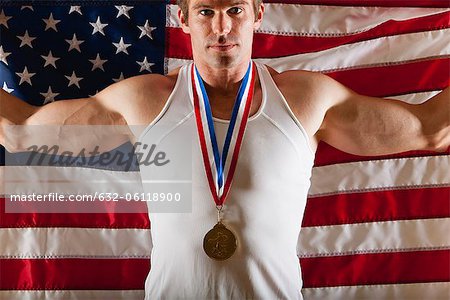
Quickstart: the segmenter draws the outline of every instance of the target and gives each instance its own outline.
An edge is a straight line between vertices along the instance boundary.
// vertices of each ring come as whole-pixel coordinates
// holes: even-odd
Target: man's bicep
[[[339,149],[349,153],[360,155],[380,155],[427,148],[428,142],[423,133],[422,121],[419,117],[419,106],[406,103],[397,100],[377,98],[359,95],[353,92],[348,98],[328,109],[322,126],[318,133],[320,139]]]

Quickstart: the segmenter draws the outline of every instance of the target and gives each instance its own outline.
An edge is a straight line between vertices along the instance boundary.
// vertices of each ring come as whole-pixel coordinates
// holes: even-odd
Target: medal
[[[237,239],[234,233],[224,225],[221,218],[221,214],[223,207],[231,186],[250,110],[254,88],[256,68],[251,60],[249,66],[240,86],[234,105],[221,156],[218,148],[211,109],[205,87],[196,66],[192,65],[191,73],[193,100],[197,128],[204,166],[210,190],[218,212],[218,222],[211,230],[206,233],[203,242],[203,247],[206,254],[211,258],[217,260],[225,260],[231,257],[237,248]],[[226,159],[229,155],[232,161]]]
[[[234,253],[237,247],[237,240],[234,234],[221,223],[219,222],[205,235],[203,243],[203,247],[206,254],[211,258],[217,260],[225,260],[231,257]]]

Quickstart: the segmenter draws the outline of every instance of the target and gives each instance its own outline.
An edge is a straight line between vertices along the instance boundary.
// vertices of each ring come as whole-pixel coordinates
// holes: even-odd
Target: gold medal
[[[237,240],[235,236],[232,231],[225,227],[226,226],[219,221],[205,236],[203,242],[203,247],[206,254],[211,258],[217,260],[225,260],[231,257],[234,253],[237,247]]]

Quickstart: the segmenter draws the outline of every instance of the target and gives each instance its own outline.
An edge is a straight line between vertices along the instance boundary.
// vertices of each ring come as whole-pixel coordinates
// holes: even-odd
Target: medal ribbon
[[[198,135],[201,148],[205,171],[207,176],[209,187],[214,200],[217,206],[223,206],[231,186],[243,138],[247,123],[253,96],[256,68],[252,61],[251,61],[239,89],[234,105],[231,118],[223,148],[222,156],[220,154],[213,122],[213,118],[209,101],[203,81],[195,65],[192,65],[191,74],[191,78],[193,90],[193,99]],[[232,157],[224,185],[224,177],[228,155]]]

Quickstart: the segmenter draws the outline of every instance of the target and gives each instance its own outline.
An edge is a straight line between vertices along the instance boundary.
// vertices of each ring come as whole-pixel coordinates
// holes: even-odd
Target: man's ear
[[[257,11],[256,16],[254,24],[254,30],[256,30],[260,28],[263,18],[265,8],[263,3],[262,2],[259,6],[258,13]]]
[[[180,21],[181,25],[181,27],[184,33],[189,34],[190,32],[190,28],[189,28],[187,20],[182,11],[179,7],[178,10],[178,17]]]

